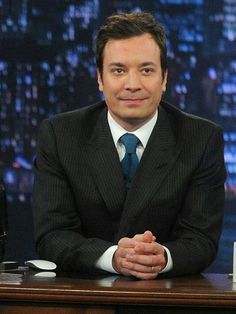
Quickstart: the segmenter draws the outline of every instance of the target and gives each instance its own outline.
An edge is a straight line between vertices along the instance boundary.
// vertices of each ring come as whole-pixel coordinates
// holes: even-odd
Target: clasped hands
[[[125,237],[120,239],[118,243],[118,247],[116,251],[113,256],[112,264],[114,269],[121,274],[128,276],[133,276],[140,279],[152,279],[156,278],[162,269],[165,268],[167,261],[164,247],[156,242],[156,238],[151,231],[146,231],[142,234],[138,234],[131,238]]]

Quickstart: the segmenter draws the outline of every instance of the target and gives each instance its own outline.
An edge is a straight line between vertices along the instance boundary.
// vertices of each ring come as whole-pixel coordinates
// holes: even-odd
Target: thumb
[[[150,243],[156,241],[156,238],[151,231],[148,230],[144,232],[143,237],[143,241],[147,243]]]

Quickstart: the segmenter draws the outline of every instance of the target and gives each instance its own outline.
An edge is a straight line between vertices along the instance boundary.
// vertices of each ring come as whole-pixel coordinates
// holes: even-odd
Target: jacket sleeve
[[[214,128],[203,153],[199,165],[193,175],[188,189],[184,199],[181,212],[174,226],[170,241],[164,244],[170,251],[173,261],[173,269],[166,275],[170,276],[199,273],[209,266],[215,257],[217,252],[218,242],[221,234],[224,211],[225,194],[224,189],[224,183],[226,178],[226,174],[224,162],[224,144],[222,131],[220,127]]]
[[[74,195],[66,174],[60,162],[60,157],[58,153],[58,145],[62,144],[57,142],[54,129],[50,120],[44,120],[39,131],[37,155],[35,161],[35,178],[33,196],[33,204],[34,220],[36,248],[40,258],[53,261],[59,265],[62,270],[69,271],[89,271],[94,268],[94,265],[97,260],[112,243],[96,238],[87,238],[83,236],[82,225],[76,207]]]

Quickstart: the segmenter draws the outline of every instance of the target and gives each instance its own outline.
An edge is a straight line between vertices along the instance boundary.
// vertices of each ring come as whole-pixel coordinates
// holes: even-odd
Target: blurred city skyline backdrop
[[[232,244],[236,239],[235,233],[236,219],[236,45],[236,0],[164,0],[156,1],[122,0],[118,1],[94,0],[78,1],[68,0],[0,0],[0,146],[0,158],[1,176],[7,191],[9,219],[9,234],[7,244],[6,258],[22,261],[35,256],[33,237],[33,228],[31,202],[33,179],[33,164],[36,150],[38,129],[42,120],[55,114],[89,105],[102,99],[102,94],[97,90],[96,69],[93,47],[96,31],[108,15],[119,12],[143,11],[150,12],[161,22],[167,35],[169,75],[168,86],[164,99],[185,111],[213,120],[223,126],[225,142],[225,158],[228,175],[225,187],[227,200],[225,214],[224,228],[217,259],[210,269],[211,271],[232,272]]]

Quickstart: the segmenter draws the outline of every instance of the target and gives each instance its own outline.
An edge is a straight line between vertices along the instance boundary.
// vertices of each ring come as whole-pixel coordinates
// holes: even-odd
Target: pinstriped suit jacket
[[[108,125],[106,104],[102,102],[95,105],[74,111],[58,115],[53,118],[43,121],[39,132],[37,156],[35,163],[35,181],[33,202],[35,222],[36,246],[40,257],[54,261],[64,270],[83,271],[91,271],[96,260],[110,246],[116,243],[121,237],[134,235],[149,230],[154,233],[158,241],[168,247],[173,259],[173,269],[168,276],[198,273],[208,266],[215,257],[222,226],[224,202],[224,182],[226,177],[223,152],[223,138],[221,128],[214,123],[185,113],[165,102],[160,102],[158,119],[140,162],[131,190],[126,195],[119,158]]]

